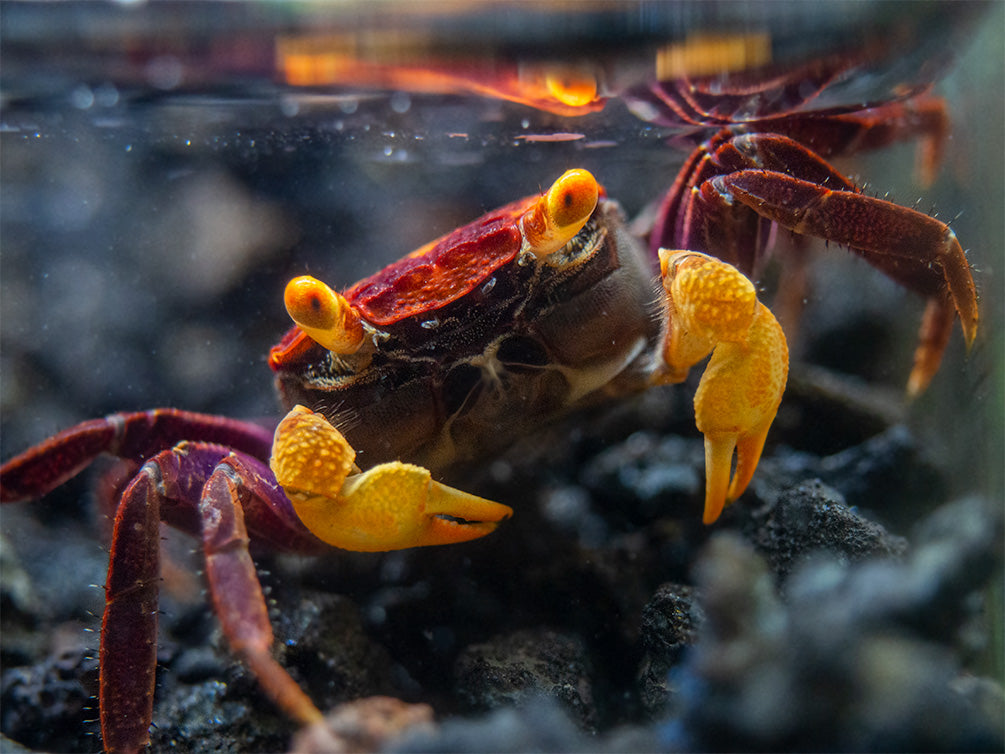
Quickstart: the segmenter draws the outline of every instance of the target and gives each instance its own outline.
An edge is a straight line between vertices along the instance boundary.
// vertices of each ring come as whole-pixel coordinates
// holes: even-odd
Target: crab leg
[[[856,186],[835,170],[825,159],[883,147],[910,137],[919,136],[917,170],[919,181],[926,186],[934,181],[949,129],[949,120],[944,100],[925,95],[909,102],[895,102],[858,112],[783,117],[764,122],[768,134],[746,133],[730,128],[721,130],[691,153],[661,205],[652,232],[653,250],[666,246],[701,249],[740,267],[747,274],[754,272],[753,264],[763,250],[763,237],[757,248],[751,246],[752,234],[745,245],[728,251],[717,246],[698,242],[696,237],[705,232],[691,203],[704,181],[737,170],[759,168],[788,173],[833,189],[843,188],[857,193]]]
[[[861,111],[801,117],[781,118],[770,123],[771,132],[783,134],[810,146],[823,157],[832,157],[885,147],[911,137],[918,137],[916,168],[917,179],[924,186],[931,185],[934,181],[950,131],[950,121],[944,99],[924,94],[905,102],[893,102]]]
[[[968,347],[974,342],[979,318],[976,291],[966,257],[953,231],[943,223],[927,215],[872,197],[847,191],[832,191],[816,184],[771,171],[743,170],[715,179],[703,187],[702,194],[718,193],[724,202],[736,200],[752,208],[759,214],[797,233],[817,236],[846,246],[858,252],[871,264],[909,288],[927,297],[933,314],[926,317],[908,388],[913,396],[923,391],[937,370],[945,343],[938,328],[955,306]]]
[[[207,576],[214,607],[229,643],[248,665],[265,691],[285,713],[302,725],[321,722],[323,715],[299,686],[273,657],[271,651],[274,638],[262,589],[248,549],[249,539],[241,501],[250,497],[272,496],[279,492],[268,480],[268,472],[262,464],[233,457],[218,465],[204,487],[199,504]]]
[[[911,397],[923,392],[936,372],[950,334],[954,310],[959,316],[968,347],[973,343],[978,322],[976,292],[964,252],[950,228],[932,217],[861,193],[859,188],[833,168],[824,158],[880,147],[908,137],[919,136],[918,177],[926,184],[933,180],[948,133],[949,121],[943,100],[927,96],[904,103],[892,103],[860,112],[789,116],[763,122],[764,133],[742,133],[736,128],[722,130],[698,148],[684,165],[658,213],[651,241],[654,249],[664,246],[702,250],[737,266],[744,274],[758,275],[758,262],[767,250],[771,224],[847,246],[885,274],[928,299],[908,388]]]
[[[151,411],[112,414],[104,418],[87,421],[65,430],[6,462],[0,469],[0,502],[5,503],[40,497],[61,485],[84,469],[100,454],[107,453],[141,463],[159,451],[166,449],[187,438],[221,444],[261,459],[268,458],[271,446],[271,433],[257,425],[216,416],[170,409],[156,409]]]
[[[685,251],[659,250],[668,317],[662,381],[677,382],[684,380],[690,368],[712,353],[694,398],[697,427],[705,436],[706,486],[704,521],[707,525],[717,520],[724,506],[739,497],[748,485],[759,462],[767,434],[780,404],[788,373],[788,351],[785,337],[776,319],[758,299],[750,281],[730,265],[701,253]],[[731,483],[730,473],[734,449],[738,458]]]
[[[276,528],[289,505],[262,462],[207,443],[182,443],[158,454],[145,464],[124,492],[115,515],[101,636],[99,693],[104,747],[110,751],[134,752],[148,744],[156,664],[158,591],[160,579],[160,520],[170,521],[188,530],[194,517],[196,533],[201,530],[206,560],[206,574],[215,608],[228,640],[252,670],[265,690],[287,714],[302,724],[320,720],[322,714],[269,653],[273,638],[263,594],[249,552],[244,506],[254,517],[271,510],[273,521],[258,526],[271,532],[267,540],[279,547],[316,549],[322,546],[293,519]]]
[[[103,746],[108,752],[135,752],[148,744],[154,694],[157,642],[160,535],[159,496],[155,490],[158,471],[149,465],[144,467],[124,494],[115,519],[105,591],[106,606],[103,616],[99,657],[100,669],[99,700]]]
[[[319,539],[340,548],[358,551],[381,551],[468,541],[488,534],[513,513],[511,508],[432,481],[428,469],[398,462],[380,464],[361,474],[354,464],[355,452],[340,433],[321,415],[297,405],[277,426],[270,465],[301,520]]]

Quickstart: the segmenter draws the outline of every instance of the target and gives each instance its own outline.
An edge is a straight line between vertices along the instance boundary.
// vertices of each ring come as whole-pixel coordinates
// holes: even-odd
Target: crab
[[[463,542],[485,536],[514,513],[511,508],[435,481],[433,475],[455,463],[491,454],[548,418],[575,408],[685,379],[692,367],[711,356],[695,394],[695,419],[706,446],[705,523],[713,523],[750,483],[783,393],[788,371],[788,347],[781,327],[744,273],[711,254],[712,229],[722,217],[737,234],[744,230],[729,208],[740,204],[798,231],[808,226],[785,219],[842,191],[755,167],[708,173],[691,161],[669,204],[686,202],[685,218],[705,231],[684,236],[702,249],[660,248],[658,283],[643,245],[627,230],[620,207],[585,169],[570,169],[544,193],[511,203],[427,245],[341,293],[312,277],[297,277],[286,287],[285,304],[295,325],[269,355],[280,395],[289,412],[273,431],[253,423],[171,409],[116,414],[75,426],[10,460],[0,468],[0,500],[5,503],[40,497],[78,473],[104,452],[122,459],[130,472],[113,485],[114,520],[100,651],[100,711],[104,747],[110,751],[137,751],[149,741],[156,653],[160,523],[164,522],[202,540],[209,591],[227,639],[273,701],[300,725],[320,723],[323,715],[271,654],[273,638],[263,593],[248,549],[251,540],[285,551],[319,553],[327,548],[378,551]],[[977,324],[976,303],[969,269],[950,231],[918,213],[849,191],[823,209],[824,218],[842,227],[854,205],[882,251],[869,257],[878,267],[938,302],[953,301],[970,342]],[[895,237],[882,244],[889,219],[930,241],[911,256],[902,252]],[[804,175],[810,172],[804,150],[796,162]],[[826,237],[849,244],[850,238],[825,232]],[[796,207],[788,197],[803,188]]]

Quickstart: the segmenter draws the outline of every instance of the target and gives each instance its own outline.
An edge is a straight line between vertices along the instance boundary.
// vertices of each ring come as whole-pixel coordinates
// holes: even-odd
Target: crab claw
[[[759,461],[769,429],[781,402],[788,373],[788,348],[782,329],[770,311],[757,299],[753,284],[734,267],[706,255],[688,251],[671,252],[661,248],[659,253],[669,315],[668,331],[664,351],[667,381],[682,381],[690,368],[713,352],[694,397],[697,427],[705,437],[706,495],[703,520],[707,525],[717,520],[724,506],[739,497],[748,486]],[[734,449],[737,456],[735,473],[729,482]]]
[[[355,452],[340,433],[322,415],[297,405],[277,427],[270,465],[304,525],[319,539],[342,549],[358,551],[383,551],[462,542],[478,538],[493,531],[499,523],[512,515],[512,509],[433,481],[428,469],[399,462],[380,464],[361,474],[354,464]]]

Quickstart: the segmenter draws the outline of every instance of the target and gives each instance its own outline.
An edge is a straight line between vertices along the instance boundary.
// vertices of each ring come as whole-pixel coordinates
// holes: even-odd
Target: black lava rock
[[[559,701],[585,730],[594,730],[597,723],[597,712],[594,705],[590,663],[583,641],[573,636],[547,631],[522,631],[481,644],[468,646],[458,659],[455,672],[458,685],[457,692],[471,710],[482,711],[507,706],[523,705],[539,697],[546,697]]]

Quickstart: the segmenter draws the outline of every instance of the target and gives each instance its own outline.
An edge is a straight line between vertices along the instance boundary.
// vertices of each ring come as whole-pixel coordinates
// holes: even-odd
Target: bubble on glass
[[[411,97],[405,92],[396,92],[391,95],[389,103],[392,111],[401,114],[407,113],[411,106]]]
[[[170,90],[175,88],[181,83],[183,76],[183,65],[174,55],[164,55],[152,59],[146,66],[145,72],[148,83],[155,88],[163,90]]]
[[[300,113],[300,106],[294,97],[282,97],[279,102],[280,112],[287,117],[294,117]]]
[[[94,103],[95,99],[94,94],[90,87],[85,84],[80,84],[71,91],[70,99],[74,107],[83,110],[89,109]]]
[[[118,89],[114,84],[107,82],[96,87],[94,91],[95,102],[102,107],[110,108],[116,106],[119,102],[120,97]]]

